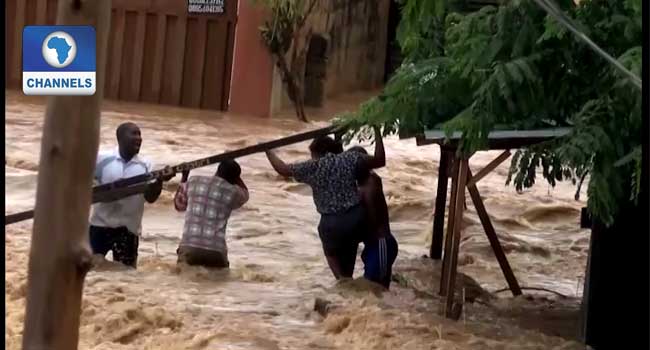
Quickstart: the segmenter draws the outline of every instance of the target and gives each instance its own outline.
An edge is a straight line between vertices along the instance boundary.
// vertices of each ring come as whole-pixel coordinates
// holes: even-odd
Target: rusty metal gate
[[[109,99],[165,104],[204,109],[227,110],[230,88],[237,6],[237,0],[226,0],[224,14],[188,15],[188,0],[113,0],[104,93]],[[5,72],[7,87],[20,89],[22,85],[22,28],[27,25],[56,24],[57,0],[6,0],[6,55]]]

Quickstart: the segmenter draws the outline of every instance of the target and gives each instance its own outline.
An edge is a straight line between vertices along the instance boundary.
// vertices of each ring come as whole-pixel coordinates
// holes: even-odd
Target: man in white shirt
[[[114,260],[128,266],[135,268],[137,263],[139,239],[145,200],[149,203],[154,203],[161,194],[163,181],[167,181],[175,175],[158,180],[149,185],[145,193],[133,195],[120,200],[106,203],[98,203],[93,206],[93,212],[91,216],[89,233],[91,247],[94,254],[106,255],[108,251],[112,251]],[[152,171],[152,164],[138,154],[142,143],[141,132],[137,125],[129,122],[121,124],[117,129],[116,134],[119,148],[108,152],[100,152],[97,158],[95,173],[95,180],[100,184],[110,183],[118,180],[148,173]]]

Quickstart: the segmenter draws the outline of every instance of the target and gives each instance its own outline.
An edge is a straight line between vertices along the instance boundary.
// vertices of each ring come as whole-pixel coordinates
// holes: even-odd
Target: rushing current
[[[81,312],[80,349],[271,349],[585,349],[578,342],[579,311],[590,231],[579,229],[579,218],[586,194],[576,202],[572,183],[562,183],[551,189],[540,176],[536,187],[518,194],[512,186],[504,186],[510,162],[506,161],[477,185],[515,274],[522,286],[547,288],[562,295],[525,289],[525,295],[514,299],[509,292],[497,292],[507,286],[469,197],[465,214],[459,260],[459,294],[467,299],[461,319],[455,322],[440,316],[441,299],[437,296],[441,264],[425,258],[430,243],[439,154],[438,146],[417,147],[413,139],[405,140],[389,137],[386,142],[387,166],[377,172],[383,179],[393,232],[401,246],[390,291],[384,293],[362,280],[335,282],[324,259],[316,227],[319,219],[308,186],[283,180],[273,171],[263,153],[240,158],[242,177],[250,189],[250,201],[230,218],[227,235],[231,268],[228,272],[176,265],[176,253],[184,218],[174,210],[172,200],[180,175],[167,183],[158,202],[146,205],[137,271],[127,270],[107,260],[99,262],[86,278]],[[307,124],[296,122],[289,111],[274,119],[258,119],[215,112],[108,101],[104,103],[101,122],[101,148],[116,147],[115,129],[121,122],[132,121],[141,126],[143,141],[140,153],[154,162],[156,169],[328,125],[326,121],[334,112],[353,109],[361,96],[351,96],[330,102],[326,109],[312,114],[318,121]],[[34,203],[45,99],[6,92],[6,214],[30,208]],[[32,221],[6,226],[6,335],[5,346],[9,349],[20,349],[27,287],[26,278]],[[309,158],[308,141],[279,149],[279,154],[289,162]],[[478,152],[469,163],[474,173],[491,161],[499,152]],[[327,315],[314,311],[315,299],[324,299],[331,303]],[[215,165],[192,172],[205,175],[215,174]],[[362,276],[362,262],[358,259],[354,277]]]

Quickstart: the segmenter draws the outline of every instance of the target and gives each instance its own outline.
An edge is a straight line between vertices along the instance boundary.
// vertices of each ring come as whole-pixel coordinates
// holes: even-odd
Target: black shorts
[[[137,235],[131,232],[125,227],[112,228],[93,226],[91,224],[89,231],[90,244],[93,254],[100,254],[104,256],[110,251],[112,251],[114,260],[128,266],[136,268],[138,254],[139,238]]]
[[[338,258],[340,264],[347,270],[353,269],[355,262],[359,244],[365,236],[365,232],[367,228],[366,213],[365,208],[360,205],[350,208],[347,212],[340,214],[326,214],[322,215],[318,228],[319,234],[325,255]]]

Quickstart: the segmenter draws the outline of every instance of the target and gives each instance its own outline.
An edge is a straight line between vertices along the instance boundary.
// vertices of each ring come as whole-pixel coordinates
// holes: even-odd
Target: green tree
[[[312,35],[312,30],[307,21],[317,3],[317,0],[251,0],[267,8],[270,13],[269,18],[260,29],[261,36],[265,44],[274,58],[289,97],[294,105],[297,118],[304,122],[308,122],[304,108],[304,73],[309,42]]]
[[[441,128],[448,132],[463,131],[460,152],[473,152],[486,146],[488,131],[498,129],[526,129],[572,125],[573,130],[569,136],[515,152],[507,184],[513,181],[518,191],[534,185],[538,168],[542,169],[543,177],[552,185],[561,180],[577,181],[586,171],[590,173],[588,207],[593,216],[608,225],[612,223],[623,201],[636,201],[640,188],[641,160],[641,91],[609,63],[573,35],[531,0],[512,0],[500,6],[487,6],[468,14],[458,13],[459,3],[446,0],[402,0],[402,19],[398,36],[406,61],[387,84],[381,95],[363,103],[357,111],[338,120],[350,128],[347,138],[357,137],[363,140],[370,136],[367,125],[382,125],[386,134],[398,132],[417,133],[427,128]],[[561,0],[559,6],[593,41],[639,77],[641,70],[641,0],[583,0],[577,4],[569,0]]]

